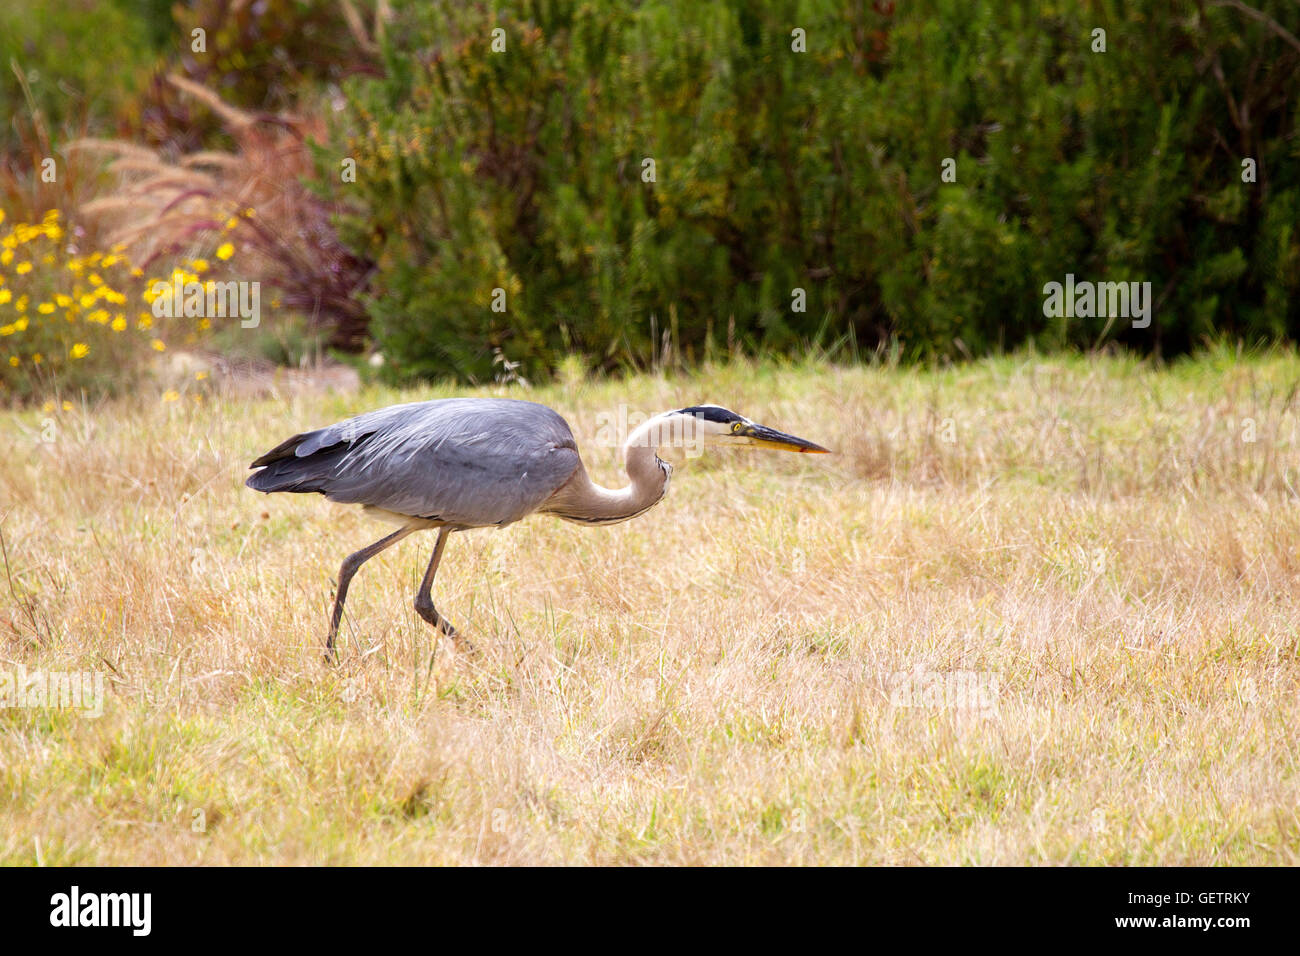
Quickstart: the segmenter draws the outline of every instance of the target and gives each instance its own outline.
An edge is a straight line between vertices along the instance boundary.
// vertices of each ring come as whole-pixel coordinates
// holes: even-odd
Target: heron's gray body
[[[534,402],[500,399],[447,399],[391,406],[292,437],[251,463],[256,471],[245,484],[262,492],[319,493],[336,502],[360,504],[398,522],[398,530],[347,557],[341,568],[327,643],[327,658],[331,660],[351,577],[363,563],[418,529],[440,528],[434,551],[415,600],[415,609],[427,622],[453,637],[457,632],[433,606],[431,588],[449,533],[472,528],[508,525],[536,512],[590,525],[613,524],[643,514],[664,497],[672,469],[656,453],[673,432],[671,425],[689,420],[711,440],[761,444],[799,451],[826,451],[818,445],[761,426],[717,406],[696,406],[652,417],[633,431],[623,447],[629,486],[615,490],[599,487],[588,477],[569,426],[555,411]]]
[[[531,402],[503,399],[447,399],[391,406],[291,438],[252,463],[263,468],[248,479],[247,486],[262,491],[317,492],[336,502],[362,504],[379,511],[458,529],[511,524],[538,510],[583,468],[571,430],[562,417],[548,407]]]

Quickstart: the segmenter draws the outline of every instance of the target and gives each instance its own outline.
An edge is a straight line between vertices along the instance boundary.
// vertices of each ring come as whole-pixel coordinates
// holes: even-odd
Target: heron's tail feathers
[[[295,453],[299,445],[315,433],[302,433],[288,439],[252,462],[249,468],[258,468],[283,459],[292,459],[296,457]]]
[[[246,487],[265,492],[327,493],[329,479],[334,476],[339,460],[348,452],[348,444],[334,445],[301,458],[296,455],[297,447],[315,433],[307,433],[290,439],[253,462],[252,466],[261,468],[246,480]]]

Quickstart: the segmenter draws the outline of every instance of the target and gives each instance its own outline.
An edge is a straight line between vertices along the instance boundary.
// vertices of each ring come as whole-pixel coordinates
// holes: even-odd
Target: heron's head
[[[697,442],[712,445],[751,446],[801,453],[829,453],[828,449],[809,441],[754,422],[728,409],[715,405],[697,405],[672,412],[668,415],[680,421],[685,435],[693,437]]]

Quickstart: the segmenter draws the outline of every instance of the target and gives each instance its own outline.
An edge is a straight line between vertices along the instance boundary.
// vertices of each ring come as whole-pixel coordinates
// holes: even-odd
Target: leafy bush
[[[39,3],[0,3],[0,114],[7,120],[0,132],[0,153],[14,153],[32,136],[20,126],[32,124],[33,106],[50,137],[58,140],[58,134],[77,130],[88,121],[108,122],[146,85],[148,68],[156,54],[146,20],[114,0],[43,0]]]
[[[1114,336],[1137,347],[1175,353],[1224,332],[1255,339],[1300,333],[1299,154],[1294,150],[1300,58],[1290,41],[1300,10],[1291,0],[1260,0],[1265,21],[1233,8],[1139,0],[1126,4],[969,3],[963,0],[847,5],[831,0],[651,0],[634,6],[609,0],[515,0],[494,6],[400,2],[382,48],[385,75],[350,80],[337,142],[357,166],[357,182],[339,187],[354,209],[340,227],[359,258],[378,263],[367,297],[374,336],[398,376],[445,375],[487,379],[498,351],[541,374],[572,350],[596,366],[650,360],[665,329],[681,355],[698,357],[733,336],[743,344],[781,351],[845,335],[867,345],[891,341],[912,356],[974,354],[1036,338],[1049,344],[1090,346]],[[1150,281],[1159,305],[1150,330],[1100,318],[1060,320],[1043,316],[1043,286],[1070,273],[1088,281]],[[340,155],[321,150],[320,172],[338,183]],[[1246,157],[1257,162],[1259,182],[1241,181]],[[807,53],[793,51],[795,28],[805,30]],[[955,160],[956,182],[940,178],[947,158]],[[1106,52],[1093,52],[1096,28],[1105,29]],[[806,290],[806,311],[794,311],[794,289]],[[493,29],[504,30],[505,51],[493,52]],[[646,159],[655,160],[655,182],[642,181]]]
[[[186,4],[175,4],[164,18],[167,56],[159,64],[145,93],[132,108],[131,123],[148,143],[188,153],[206,146],[229,146],[222,117],[181,92],[168,78],[174,73],[203,86],[229,104],[242,109],[271,112],[296,111],[302,99],[350,74],[374,71],[374,50],[362,12],[374,19],[363,0],[260,0],[256,3],[221,0],[194,0]],[[195,29],[203,31],[203,49],[195,52],[192,40]]]

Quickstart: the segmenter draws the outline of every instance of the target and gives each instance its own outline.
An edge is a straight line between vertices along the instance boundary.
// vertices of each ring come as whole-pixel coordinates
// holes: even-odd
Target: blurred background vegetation
[[[283,361],[328,348],[341,357],[379,353],[388,378],[546,376],[565,363],[604,370],[699,361],[740,351],[953,359],[1017,347],[1094,348],[1111,342],[1168,357],[1220,340],[1294,341],[1300,331],[1300,136],[1300,5],[1293,0],[1007,0],[1003,2],[846,0],[501,0],[497,3],[420,0],[0,0],[0,205],[10,262],[0,261],[0,388],[21,399],[68,387],[122,388],[168,348],[253,349]],[[146,284],[174,273],[259,281],[266,286],[259,330],[147,322]],[[1045,318],[1042,287],[1070,273],[1091,281],[1151,281],[1157,306],[1150,329],[1103,318]],[[138,349],[91,347],[86,323],[126,334]],[[128,268],[116,284],[88,280],[108,256]],[[128,301],[121,309],[94,291],[103,284]],[[55,158],[56,183],[40,178],[43,158]],[[1257,181],[1243,182],[1243,160],[1254,160]],[[45,230],[18,243],[17,227]],[[940,178],[951,157],[957,181]]]

